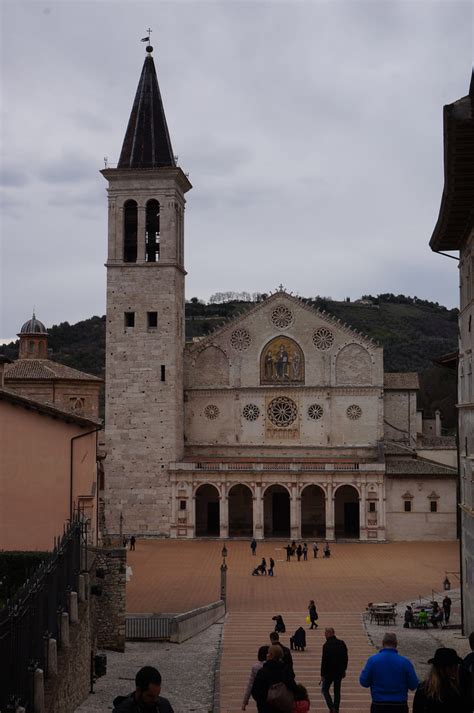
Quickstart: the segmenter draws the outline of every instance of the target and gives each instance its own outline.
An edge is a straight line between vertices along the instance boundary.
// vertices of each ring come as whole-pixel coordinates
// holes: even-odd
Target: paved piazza
[[[272,627],[271,615],[282,613],[288,629],[282,640],[287,646],[290,634],[300,625],[306,626],[304,621],[308,599],[315,598],[320,615],[319,630],[307,632],[307,650],[303,653],[294,653],[297,680],[305,684],[309,691],[313,710],[326,710],[319,688],[319,669],[324,627],[332,625],[348,645],[350,664],[343,688],[343,703],[340,713],[367,713],[371,696],[358,685],[358,675],[365,660],[374,651],[362,624],[361,615],[369,601],[405,601],[440,591],[446,572],[458,572],[458,542],[368,544],[344,543],[332,545],[333,557],[329,560],[309,558],[307,562],[285,562],[284,542],[268,541],[258,544],[257,557],[252,557],[248,541],[228,541],[228,612],[224,627],[218,687],[221,713],[236,713],[240,710],[245,684],[259,645],[265,644]],[[128,553],[128,561],[133,573],[127,588],[127,608],[129,612],[182,612],[218,599],[222,541],[168,541],[144,540],[137,542],[136,551]],[[275,577],[251,577],[251,571],[262,556],[275,558]],[[246,709],[251,713],[257,711],[253,700]],[[456,576],[450,575],[455,587]]]

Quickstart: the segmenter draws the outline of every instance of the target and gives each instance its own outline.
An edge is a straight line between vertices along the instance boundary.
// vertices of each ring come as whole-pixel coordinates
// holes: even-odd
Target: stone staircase
[[[308,690],[311,703],[310,712],[327,712],[327,707],[320,691],[320,667],[322,646],[325,640],[324,629],[328,625],[335,628],[337,636],[347,643],[349,654],[349,667],[342,685],[341,713],[367,713],[370,709],[370,691],[359,686],[358,677],[367,658],[375,652],[367,637],[360,613],[328,612],[319,612],[318,629],[310,631],[305,621],[305,614],[300,612],[281,612],[286,625],[286,633],[280,636],[282,643],[289,647],[289,638],[299,626],[304,626],[307,634],[307,647],[304,652],[293,652],[296,681],[303,684]],[[220,676],[220,713],[237,713],[241,711],[242,699],[252,664],[257,660],[257,651],[259,646],[269,643],[269,634],[274,628],[269,612],[236,612],[227,616],[224,628]],[[250,713],[254,713],[257,709],[252,697],[246,710]]]

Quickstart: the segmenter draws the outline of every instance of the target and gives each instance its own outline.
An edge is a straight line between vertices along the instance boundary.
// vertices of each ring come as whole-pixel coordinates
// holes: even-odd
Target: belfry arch
[[[228,494],[228,511],[229,533],[229,537],[247,537],[253,535],[253,497],[250,488],[246,485],[240,483],[231,487]]]
[[[303,538],[315,538],[324,539],[326,536],[326,506],[324,490],[320,486],[312,484],[305,487],[301,494],[301,534]]]

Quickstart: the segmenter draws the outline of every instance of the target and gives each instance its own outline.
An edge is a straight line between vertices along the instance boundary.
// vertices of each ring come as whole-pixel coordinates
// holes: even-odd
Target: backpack
[[[266,701],[268,706],[279,713],[291,713],[294,701],[294,696],[283,682],[279,682],[270,686],[267,695]]]

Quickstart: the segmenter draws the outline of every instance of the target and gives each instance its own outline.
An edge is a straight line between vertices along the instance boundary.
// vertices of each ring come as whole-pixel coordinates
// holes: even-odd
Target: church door
[[[267,537],[282,537],[286,538],[290,536],[290,497],[288,491],[282,485],[273,485],[265,491],[264,498],[264,535]]]

